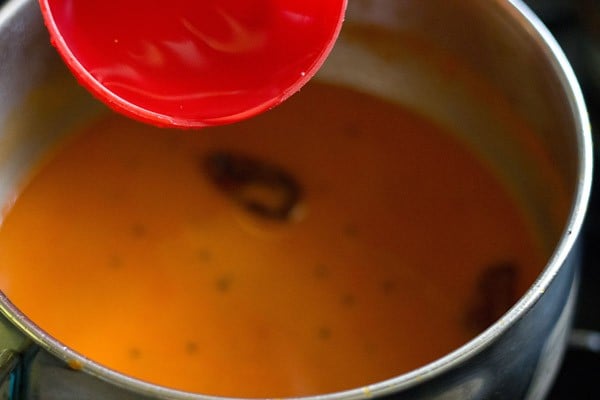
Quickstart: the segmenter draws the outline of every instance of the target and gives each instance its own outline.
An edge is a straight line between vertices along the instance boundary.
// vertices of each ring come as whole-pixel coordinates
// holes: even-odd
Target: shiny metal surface
[[[356,87],[419,110],[446,125],[489,161],[514,192],[529,214],[549,254],[549,263],[527,293],[496,323],[467,344],[435,362],[393,379],[350,391],[314,397],[319,400],[360,399],[389,396],[398,399],[542,399],[560,361],[569,331],[577,282],[579,255],[577,242],[590,193],[592,161],[590,132],[585,106],[575,78],[561,50],[535,16],[520,1],[440,0],[350,0],[347,23],[331,57],[318,78]],[[49,153],[64,133],[102,108],[72,81],[51,48],[35,0],[13,0],[0,10],[0,204],[7,207],[31,172],[34,164]],[[154,398],[177,399],[215,399],[211,397],[176,391],[135,380],[97,364],[70,350],[29,321],[6,297],[0,296],[0,310],[6,319],[0,326],[0,338],[8,349],[23,351],[31,338],[40,349],[27,360],[28,379],[24,396],[29,399],[131,399]],[[452,60],[479,80],[473,83],[446,62],[445,68],[429,61]],[[534,146],[513,132],[521,124],[532,128]],[[430,53],[413,46],[415,42],[436,44]],[[481,102],[481,93],[493,93],[488,102]]]

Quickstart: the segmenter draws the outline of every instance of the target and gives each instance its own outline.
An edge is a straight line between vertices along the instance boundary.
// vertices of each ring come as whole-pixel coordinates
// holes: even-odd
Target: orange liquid
[[[314,84],[274,111],[246,122],[193,133],[158,130],[111,114],[94,122],[67,143],[39,172],[23,190],[0,230],[0,287],[19,308],[48,333],[97,362],[137,378],[183,390],[226,396],[287,396],[316,394],[357,387],[392,377],[428,363],[465,343],[477,333],[464,322],[475,298],[478,276],[491,264],[508,261],[519,267],[517,290],[522,295],[545,262],[523,215],[496,177],[463,144],[424,117],[372,97],[344,89]],[[249,211],[216,186],[206,172],[203,159],[216,149],[239,153],[280,166],[300,184],[302,194],[289,220],[270,220]]]

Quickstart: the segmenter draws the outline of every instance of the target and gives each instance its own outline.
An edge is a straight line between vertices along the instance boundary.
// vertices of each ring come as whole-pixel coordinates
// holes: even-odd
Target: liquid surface
[[[55,42],[61,52],[74,56],[65,59],[85,86],[106,101],[107,92],[102,87],[114,94],[107,104],[134,117],[160,124],[199,126],[231,122],[273,107],[298,90],[316,71],[331,48],[339,30],[345,7],[345,0],[201,0],[170,0],[167,7],[152,5],[143,0],[129,0],[117,3],[104,1],[44,0],[42,4],[45,16],[51,20],[49,27],[56,27],[60,35]],[[82,74],[81,67],[92,75]],[[154,114],[164,116],[162,122]]]
[[[428,363],[465,343],[505,311],[531,283],[544,263],[522,214],[499,182],[467,148],[430,121],[405,109],[346,89],[314,84],[276,110],[240,124],[193,133],[162,131],[112,115],[95,121],[64,145],[23,190],[0,230],[0,286],[10,299],[39,326],[72,348],[109,367],[147,381],[184,390],[225,396],[276,397],[316,394],[358,387],[397,375]]]

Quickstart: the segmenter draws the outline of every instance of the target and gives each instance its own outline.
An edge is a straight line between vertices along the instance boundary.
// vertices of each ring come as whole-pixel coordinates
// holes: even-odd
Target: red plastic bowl
[[[340,30],[347,0],[173,0],[157,3],[141,0],[123,0],[118,2],[103,0],[40,0],[43,15],[53,43],[81,84],[116,111],[145,122],[161,126],[192,128],[236,122],[272,108],[300,89],[317,71],[331,50]]]

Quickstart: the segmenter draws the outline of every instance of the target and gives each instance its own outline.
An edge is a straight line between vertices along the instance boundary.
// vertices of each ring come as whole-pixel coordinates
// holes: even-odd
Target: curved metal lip
[[[592,150],[591,129],[583,96],[573,71],[560,47],[545,26],[521,0],[495,1],[504,10],[521,29],[525,30],[549,58],[552,67],[560,80],[562,88],[569,98],[570,110],[576,118],[577,148],[581,157],[578,164],[578,181],[572,208],[564,231],[555,251],[542,273],[526,293],[503,317],[482,333],[464,345],[443,357],[422,367],[396,377],[377,383],[359,388],[328,394],[289,398],[307,400],[344,400],[367,399],[378,396],[387,395],[411,387],[444,373],[483,350],[508,329],[525,313],[532,308],[554,279],[574,245],[581,230],[591,191],[592,171]],[[0,292],[0,312],[41,347],[57,357],[66,361],[73,367],[105,381],[133,392],[153,398],[159,398],[183,400],[235,400],[235,398],[198,394],[163,387],[130,377],[105,367],[75,352],[43,331],[18,310],[5,295]],[[4,26],[25,7],[35,2],[32,0],[13,0],[0,9],[0,26]]]

